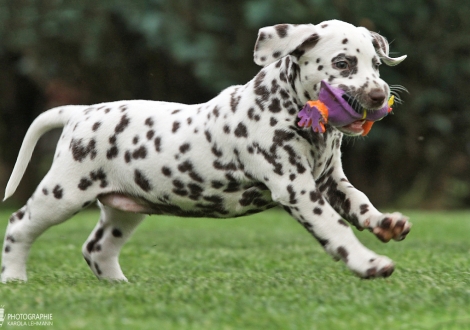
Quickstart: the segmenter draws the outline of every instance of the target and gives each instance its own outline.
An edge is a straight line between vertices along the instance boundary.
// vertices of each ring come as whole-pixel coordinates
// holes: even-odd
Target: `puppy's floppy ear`
[[[376,51],[380,58],[386,65],[390,66],[394,66],[400,63],[404,60],[406,59],[407,55],[399,56],[401,57],[393,58],[389,57],[389,44],[386,38],[377,33],[372,31],[368,31],[370,34],[372,38],[372,43]]]
[[[315,26],[311,24],[294,25],[288,24],[280,24],[274,26],[261,28],[258,34],[258,38],[255,45],[254,54],[254,59],[255,63],[261,66],[266,66],[287,55],[292,54],[298,58],[303,55],[306,51],[315,46],[319,39]]]

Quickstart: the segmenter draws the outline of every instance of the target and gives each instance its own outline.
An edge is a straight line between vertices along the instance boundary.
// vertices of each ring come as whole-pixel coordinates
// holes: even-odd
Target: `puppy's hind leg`
[[[99,203],[101,210],[100,220],[84,244],[82,250],[83,255],[86,261],[93,272],[98,278],[119,281],[128,281],[122,271],[118,260],[120,251],[125,242],[128,240],[135,229],[145,217],[147,215],[143,214],[122,211],[112,207]]]
[[[16,212],[10,217],[6,231],[2,253],[1,280],[4,282],[16,280],[27,281],[26,268],[26,263],[30,249],[34,241],[46,230],[50,227],[58,224],[68,219],[75,213],[79,211],[84,205],[67,193],[67,188],[55,183],[50,188],[46,188],[44,183],[49,182],[46,178],[41,185],[27,202],[25,206]]]

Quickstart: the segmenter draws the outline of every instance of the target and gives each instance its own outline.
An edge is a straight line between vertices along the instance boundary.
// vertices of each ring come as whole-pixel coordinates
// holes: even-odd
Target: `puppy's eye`
[[[379,70],[379,68],[381,64],[382,63],[378,62],[374,64],[374,66],[375,70]]]
[[[335,62],[334,65],[335,68],[341,70],[345,70],[349,68],[349,66],[348,62],[344,61],[337,61],[339,62]]]

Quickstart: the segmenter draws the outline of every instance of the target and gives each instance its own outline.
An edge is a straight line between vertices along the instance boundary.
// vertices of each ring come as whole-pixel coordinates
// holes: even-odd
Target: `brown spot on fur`
[[[348,262],[348,257],[349,253],[347,251],[344,247],[340,246],[339,248],[338,246],[337,252],[340,256],[342,260],[346,263]]]
[[[143,190],[146,192],[150,191],[152,188],[150,183],[147,177],[140,171],[136,169],[134,172],[134,180],[137,185]]]

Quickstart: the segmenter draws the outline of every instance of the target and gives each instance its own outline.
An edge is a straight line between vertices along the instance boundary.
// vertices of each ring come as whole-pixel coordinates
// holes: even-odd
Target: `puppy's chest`
[[[315,180],[322,176],[332,165],[341,154],[342,133],[330,127],[324,134],[314,133],[310,134],[310,140],[311,148],[310,157],[312,165],[312,172]]]

